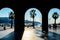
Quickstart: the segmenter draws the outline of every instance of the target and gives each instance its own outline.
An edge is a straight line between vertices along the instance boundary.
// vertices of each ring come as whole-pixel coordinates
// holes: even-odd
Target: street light
[[[30,15],[32,19],[33,17],[33,28],[35,28],[34,25],[34,19],[36,15],[35,11],[37,11],[33,9],[30,11]]]

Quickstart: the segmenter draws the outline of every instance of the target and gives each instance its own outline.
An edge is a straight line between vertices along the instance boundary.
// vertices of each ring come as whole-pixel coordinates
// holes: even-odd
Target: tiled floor
[[[41,28],[38,28],[34,29],[30,27],[30,28],[25,27],[25,30],[23,35],[22,40],[46,40],[43,38],[41,38],[41,33],[42,35]],[[47,40],[60,40],[60,34],[59,30],[60,30],[59,28],[55,29],[57,30],[49,29],[48,36]]]
[[[6,30],[3,29],[3,27],[0,27],[0,40],[13,40],[14,38],[14,28],[6,27]]]
[[[10,29],[12,28],[8,29],[5,30],[1,31],[0,32],[0,39],[4,37],[14,31],[14,28]]]
[[[22,40],[44,40],[44,39],[37,37],[35,33],[35,29],[31,28],[29,28],[25,27],[25,30],[23,35]]]
[[[42,35],[41,28],[38,28],[34,29],[30,27],[30,28],[25,27],[24,33],[22,39],[23,40],[46,40],[44,38],[41,38],[41,33]],[[50,29],[49,30],[48,35],[48,39],[47,40],[60,40],[60,28],[59,26],[56,30]],[[9,33],[9,34],[5,36],[1,39],[0,40],[14,40],[14,32],[13,32]]]
[[[1,40],[14,40],[14,32],[12,32],[10,33],[4,37],[0,39]]]

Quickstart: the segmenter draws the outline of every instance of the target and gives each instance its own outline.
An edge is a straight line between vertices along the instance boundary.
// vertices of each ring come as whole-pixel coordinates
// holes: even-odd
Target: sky
[[[25,20],[28,20],[33,21],[33,20],[30,16],[30,12],[32,9],[36,10],[36,13],[35,11],[36,15],[34,19],[34,21],[38,21],[38,22],[42,23],[42,16],[41,11],[35,8],[31,8],[29,9],[25,12]],[[54,23],[54,18],[53,20],[52,15],[55,11],[56,12],[59,14],[59,17],[56,21],[56,23],[60,23],[60,10],[57,8],[53,8],[49,10],[48,15],[48,23],[50,24]],[[10,12],[14,13],[15,12],[11,9],[7,7],[3,8],[0,10],[0,17],[9,17]]]
[[[32,9],[37,10],[35,11],[36,15],[34,19],[34,21],[38,21],[38,22],[42,23],[42,17],[41,13],[38,9],[34,8],[32,8],[28,9],[25,13],[25,20],[28,20],[33,21],[33,20],[30,16],[30,12]]]
[[[52,16],[56,11],[58,15],[59,13],[59,17],[56,21],[56,23],[60,23],[60,10],[57,8],[53,8],[49,10],[51,11],[48,12],[48,23],[50,24],[54,23],[55,20],[52,18]]]
[[[28,20],[33,21],[33,20],[30,16],[30,11],[33,9],[37,11],[35,12],[36,14],[34,21],[38,21],[38,22],[42,23],[42,16],[41,11],[35,8],[32,8],[28,9],[25,13],[25,20]],[[57,8],[53,8],[49,10],[48,15],[48,24],[50,24],[54,23],[55,20],[52,18],[52,15],[55,13],[53,12],[57,12],[59,15],[59,17],[56,21],[56,23],[60,23],[59,19],[60,21],[60,10]]]
[[[10,12],[14,13],[15,12],[11,9],[6,7],[7,8],[2,8],[0,11],[0,17],[9,17]]]

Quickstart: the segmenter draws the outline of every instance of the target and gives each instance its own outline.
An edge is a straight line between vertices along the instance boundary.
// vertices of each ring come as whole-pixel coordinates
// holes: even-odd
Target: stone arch
[[[14,13],[13,9],[12,9],[8,7],[5,7],[1,9],[0,12],[0,17],[2,22],[0,23],[4,23],[5,26],[6,24],[6,23],[10,25],[11,21],[11,19],[9,17],[10,13],[11,13],[15,14]],[[14,26],[14,21],[12,21],[12,22]],[[6,30],[6,27],[4,27],[4,30]],[[16,16],[14,16],[14,17],[15,17]],[[6,19],[6,20],[5,21],[5,19]]]
[[[39,18],[38,21],[40,21],[42,23],[42,15],[41,12],[37,8],[29,8],[25,13],[24,17],[25,17],[25,21],[27,19],[32,21],[31,17],[30,17],[30,13],[29,13],[33,9],[37,11],[36,13],[38,15],[37,18]],[[36,19],[36,16],[34,20],[37,21]],[[28,15],[29,15],[29,18],[28,18]],[[41,20],[39,20],[41,18]],[[39,18],[39,17],[41,17]],[[39,13],[40,13],[40,14]]]
[[[50,11],[48,13],[48,31],[51,31],[55,28],[56,31],[56,28],[59,26],[56,26],[60,23],[59,19],[60,21],[60,16],[59,16],[60,14],[60,9],[56,8],[54,8],[50,9]],[[57,13],[59,17],[57,19],[56,20],[56,25],[55,23],[55,19],[52,17],[54,13]],[[54,26],[54,24],[55,24],[55,25]],[[52,30],[50,30],[50,29],[51,29]]]

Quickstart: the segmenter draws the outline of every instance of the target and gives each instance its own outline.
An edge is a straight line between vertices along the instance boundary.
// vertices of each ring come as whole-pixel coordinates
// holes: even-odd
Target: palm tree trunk
[[[55,21],[55,30],[57,26],[56,25],[56,18]]]
[[[34,25],[34,17],[33,20],[33,28],[35,28]]]
[[[55,25],[56,23],[56,18],[55,20]]]
[[[4,26],[4,30],[6,30],[5,24]]]
[[[12,18],[11,20],[11,29],[12,27]]]

